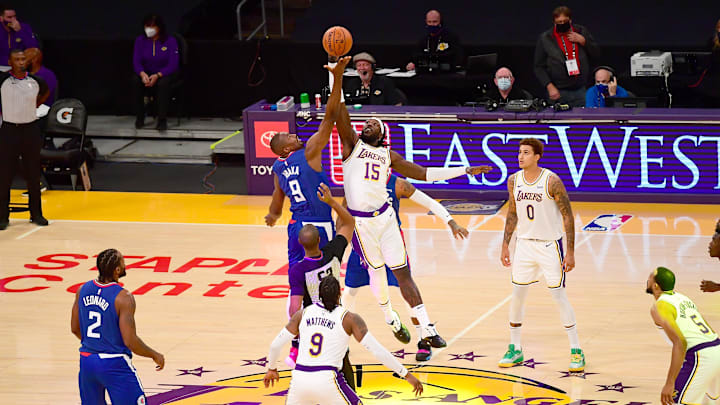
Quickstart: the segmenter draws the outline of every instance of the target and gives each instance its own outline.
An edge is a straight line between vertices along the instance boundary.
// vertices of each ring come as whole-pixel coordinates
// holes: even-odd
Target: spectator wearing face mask
[[[446,63],[453,67],[462,64],[463,56],[463,50],[458,36],[443,26],[441,13],[437,10],[431,10],[426,13],[425,20],[426,35],[419,41],[413,56],[413,61],[407,64],[406,69],[409,71],[415,70],[418,59],[431,57],[441,63]]]
[[[629,97],[629,93],[622,87],[618,85],[614,69],[608,66],[599,66],[594,71],[595,85],[589,88],[586,93],[586,100],[585,107],[594,108],[607,106],[605,101],[607,98],[618,97]]]
[[[2,29],[0,29],[0,65],[6,65],[9,58],[10,51],[16,49],[21,50],[25,50],[38,47],[38,42],[33,33],[31,26],[24,22],[21,23],[17,18],[16,12],[14,7],[9,5],[0,6],[0,25],[2,25]]]
[[[553,27],[540,35],[537,41],[534,58],[534,71],[537,78],[547,92],[547,98],[550,103],[561,103],[576,107],[585,106],[585,87],[590,76],[592,59],[598,59],[600,55],[600,49],[591,34],[585,27],[573,23],[571,9],[565,6],[559,6],[553,12]]]
[[[155,95],[157,117],[156,130],[167,130],[167,115],[169,104],[171,84],[176,80],[179,66],[179,56],[177,40],[172,35],[168,35],[162,17],[156,14],[149,14],[143,20],[143,34],[137,37],[134,47],[133,62],[134,71],[136,75],[134,80],[136,117],[135,128],[141,128],[144,124],[145,115],[144,96],[149,95]]]
[[[484,98],[484,99],[496,101],[499,104],[505,104],[511,100],[525,100],[533,98],[531,94],[525,90],[515,86],[515,79],[510,69],[506,67],[501,67],[496,71],[493,82],[494,84],[488,91]]]

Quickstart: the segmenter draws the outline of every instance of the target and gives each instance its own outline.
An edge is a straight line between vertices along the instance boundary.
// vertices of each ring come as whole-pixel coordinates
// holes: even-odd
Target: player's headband
[[[369,119],[374,120],[375,120],[379,123],[381,130],[381,135],[385,136],[385,126],[382,120],[376,117],[372,117]]]

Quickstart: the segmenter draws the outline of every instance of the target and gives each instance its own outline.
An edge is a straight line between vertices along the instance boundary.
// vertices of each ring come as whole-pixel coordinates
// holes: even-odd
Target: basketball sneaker
[[[416,361],[427,361],[431,359],[432,355],[431,347],[432,347],[430,342],[428,338],[423,338],[418,342],[417,347],[418,345],[418,350],[416,354]]]
[[[296,368],[295,367],[298,356],[298,348],[292,347],[290,349],[289,355],[285,358],[284,362],[292,369]]]
[[[524,356],[521,350],[516,350],[514,344],[510,344],[507,351],[504,356],[499,362],[498,366],[505,368],[512,367],[521,363],[524,361]]]
[[[411,341],[411,336],[409,331],[406,326],[402,324],[398,314],[394,309],[393,311],[393,320],[387,324],[391,327],[391,328],[396,339],[405,345]]]
[[[570,372],[579,372],[584,371],[585,365],[585,357],[582,349],[576,348],[578,349],[571,349],[571,359],[569,369]]]
[[[426,337],[425,337],[430,343],[433,348],[442,348],[447,347],[446,341],[440,336],[435,327],[434,324],[430,324],[424,328]]]

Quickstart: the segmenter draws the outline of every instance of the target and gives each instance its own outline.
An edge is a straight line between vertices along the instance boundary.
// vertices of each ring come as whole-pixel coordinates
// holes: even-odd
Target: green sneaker
[[[506,368],[515,366],[523,362],[524,358],[522,350],[515,350],[515,346],[512,344],[510,344],[507,351],[504,356],[500,361],[498,365],[501,367]]]
[[[396,339],[405,345],[411,341],[411,336],[409,331],[405,325],[401,321],[397,312],[393,310],[393,321],[388,324],[391,328]]]
[[[582,349],[577,349],[571,349],[571,359],[569,369],[570,372],[580,372],[584,371],[585,365],[585,357]]]

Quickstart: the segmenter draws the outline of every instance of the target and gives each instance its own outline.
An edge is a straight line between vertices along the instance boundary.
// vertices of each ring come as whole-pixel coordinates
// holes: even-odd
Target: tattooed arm
[[[508,205],[508,211],[506,215],[505,229],[501,252],[501,262],[505,267],[509,267],[511,264],[509,250],[509,244],[518,222],[518,218],[516,209],[516,205],[513,193],[515,182],[515,173],[508,178],[508,190],[509,194]]]
[[[569,272],[575,267],[574,253],[575,233],[574,219],[570,202],[567,192],[560,178],[556,175],[552,175],[550,178],[549,190],[551,196],[555,201],[562,215],[567,241],[567,253],[563,262],[564,271]]]

